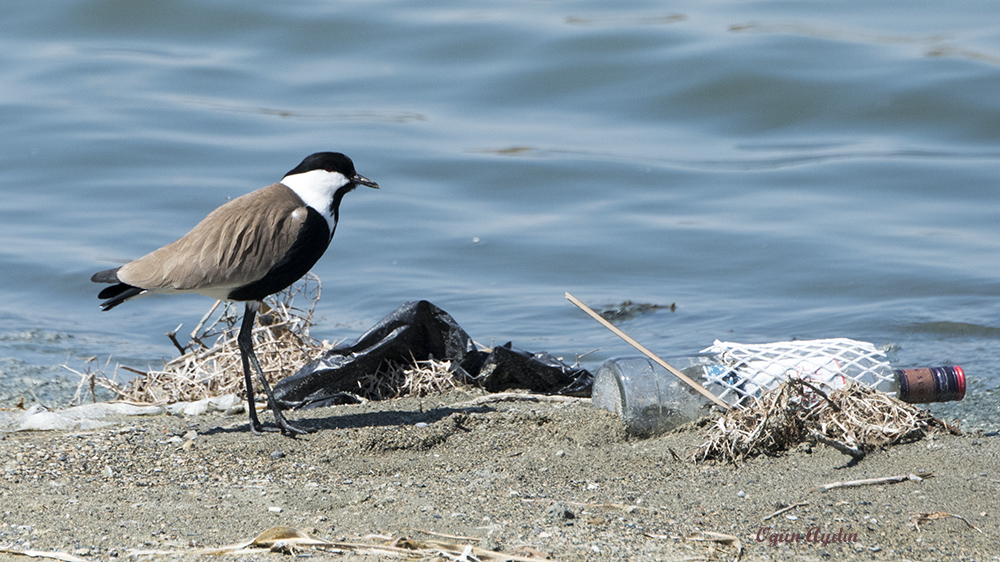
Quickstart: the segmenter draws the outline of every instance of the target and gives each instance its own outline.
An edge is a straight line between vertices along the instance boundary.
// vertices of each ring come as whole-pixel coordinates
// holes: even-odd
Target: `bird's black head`
[[[287,173],[286,176],[300,174],[316,170],[339,173],[355,185],[363,185],[377,189],[380,188],[378,184],[357,173],[352,160],[344,154],[336,152],[318,152],[308,156],[296,167]]]

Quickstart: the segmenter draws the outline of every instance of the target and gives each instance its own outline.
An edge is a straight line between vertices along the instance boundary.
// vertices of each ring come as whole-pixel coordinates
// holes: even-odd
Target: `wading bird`
[[[321,152],[308,156],[278,182],[230,201],[213,211],[182,238],[120,267],[95,273],[92,282],[113,284],[99,292],[102,310],[109,310],[129,299],[148,293],[199,293],[215,299],[245,302],[245,311],[237,340],[241,356],[249,405],[250,428],[252,432],[279,431],[290,437],[307,431],[288,422],[280,410],[253,349],[252,331],[257,311],[263,298],[286,288],[306,274],[323,254],[331,241],[339,218],[339,206],[344,195],[360,185],[378,189],[378,184],[358,174],[351,159],[341,153]],[[260,423],[254,405],[251,366],[258,376],[278,427],[268,427]]]

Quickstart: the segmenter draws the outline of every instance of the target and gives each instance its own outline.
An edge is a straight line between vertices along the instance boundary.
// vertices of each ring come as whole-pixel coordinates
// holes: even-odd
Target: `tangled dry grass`
[[[124,366],[120,367],[137,375],[125,384],[116,379],[89,373],[78,373],[90,383],[109,389],[119,400],[137,403],[161,404],[193,401],[230,394],[245,396],[241,358],[236,340],[242,316],[242,304],[218,301],[202,318],[185,346],[179,343],[175,332],[168,335],[181,355],[166,362],[162,369],[141,370]],[[309,274],[296,284],[266,299],[260,310],[253,334],[254,347],[266,377],[272,385],[334,347],[331,343],[310,337],[314,311],[321,294],[321,281],[313,274]],[[411,395],[421,396],[458,386],[449,362],[429,360],[400,365],[388,365],[361,380],[355,396],[360,400],[374,400]],[[261,389],[255,388],[255,393],[261,397]]]
[[[852,382],[828,394],[804,380],[792,379],[760,397],[754,405],[729,410],[709,428],[706,442],[689,456],[693,460],[716,459],[735,463],[760,454],[775,454],[807,441],[822,442],[856,458],[876,449],[920,438],[938,428],[958,433],[956,428],[932,416],[926,411],[865,385]]]
[[[188,344],[180,346],[175,334],[168,334],[182,355],[165,363],[162,369],[139,370],[127,367],[121,367],[138,375],[125,384],[106,378],[98,379],[97,384],[111,390],[121,400],[142,403],[171,403],[197,400],[234,393],[244,395],[242,363],[236,340],[242,315],[242,304],[218,301],[205,315],[192,333]],[[253,334],[254,346],[266,377],[273,384],[332,347],[331,343],[318,341],[309,335],[314,310],[321,293],[321,282],[314,274],[308,274],[302,280],[283,291],[266,299],[260,310]]]
[[[359,397],[368,400],[378,400],[408,396],[421,397],[463,386],[453,374],[451,362],[429,359],[416,361],[409,364],[394,364],[386,366],[359,381]]]

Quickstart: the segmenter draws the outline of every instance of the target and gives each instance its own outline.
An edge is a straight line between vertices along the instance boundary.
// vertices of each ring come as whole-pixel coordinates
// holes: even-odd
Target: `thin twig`
[[[814,439],[856,459],[862,459],[865,455],[865,453],[857,448],[827,437],[815,430],[811,430],[809,434]]]
[[[776,511],[767,517],[763,518],[763,521],[766,521],[780,515],[799,507],[801,507],[809,505],[809,502],[798,502],[800,503],[793,504],[780,509]]]
[[[215,312],[223,301],[219,300],[216,300],[212,307],[205,313],[199,322],[195,327],[190,336],[192,340],[197,340],[198,337],[203,327],[208,320]]]
[[[599,503],[570,501],[560,501],[558,503],[579,507],[603,508],[608,509],[615,509],[627,512],[640,511],[645,511],[655,513],[663,510],[662,508],[648,507],[631,504],[625,504],[606,502]],[[545,502],[552,503],[553,500],[546,498],[523,498],[521,502]]]
[[[187,351],[185,347],[180,344],[176,338],[176,335],[180,328],[181,328],[182,324],[179,324],[173,331],[166,334],[170,340],[180,353],[183,354]]]
[[[918,472],[894,476],[882,477],[867,479],[837,482],[816,486],[808,491],[813,492],[817,491],[824,492],[832,489],[848,487],[856,487],[870,485],[892,484],[907,481],[911,481],[920,482],[934,475],[930,472]]]
[[[798,383],[803,385],[809,388],[824,399],[831,407],[836,412],[842,411],[839,405],[832,401],[828,395],[820,389],[811,383],[804,379],[792,379]]]
[[[920,530],[919,523],[923,522],[927,522],[938,519],[949,518],[956,518],[966,523],[970,527],[983,534],[983,531],[971,523],[963,517],[959,515],[943,512],[921,512],[915,514],[911,521],[910,521],[918,532]]]

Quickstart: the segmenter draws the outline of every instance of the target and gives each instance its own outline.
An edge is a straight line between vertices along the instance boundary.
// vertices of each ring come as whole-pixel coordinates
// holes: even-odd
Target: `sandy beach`
[[[826,446],[804,444],[781,456],[754,458],[740,465],[684,460],[704,440],[703,429],[689,426],[664,436],[642,439],[629,436],[612,414],[592,409],[587,401],[484,401],[481,392],[456,391],[423,399],[408,398],[290,413],[290,418],[317,431],[297,439],[249,433],[245,415],[157,416],[117,418],[113,426],[94,431],[6,433],[0,436],[0,549],[62,552],[88,560],[125,559],[136,550],[176,551],[189,559],[200,548],[237,544],[275,526],[290,526],[327,541],[378,542],[373,536],[447,540],[521,558],[544,557],[556,560],[734,560],[742,547],[742,560],[999,560],[997,508],[1000,503],[1000,439],[996,434],[937,435],[872,453],[858,463]],[[922,473],[933,476],[899,483],[810,491],[826,483]],[[379,559],[371,555],[307,548],[301,551],[321,560]],[[286,555],[262,550],[230,558],[278,560]],[[1,560],[28,560],[9,552]],[[719,537],[737,536],[738,545]]]

